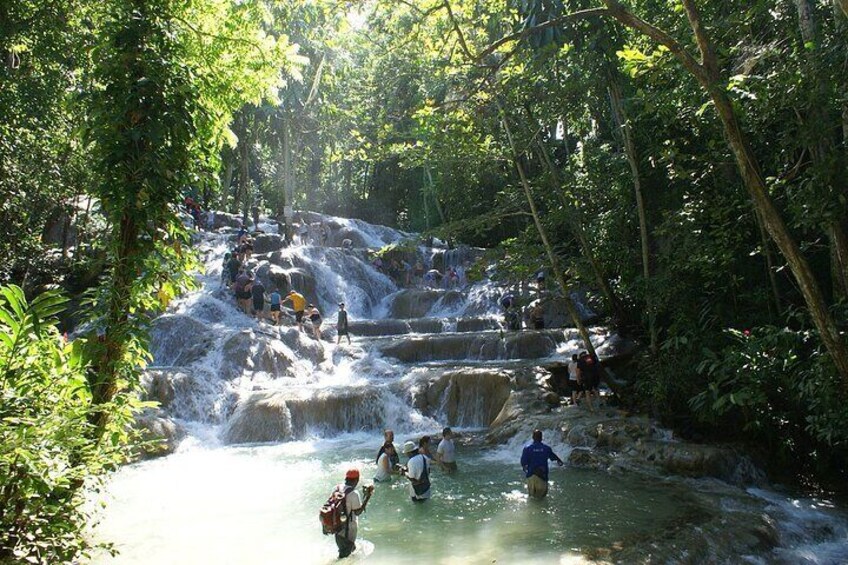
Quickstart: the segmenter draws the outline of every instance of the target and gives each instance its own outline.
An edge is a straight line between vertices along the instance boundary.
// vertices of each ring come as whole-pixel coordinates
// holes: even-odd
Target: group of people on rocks
[[[407,479],[409,497],[412,503],[424,503],[431,498],[432,483],[430,477],[432,465],[436,464],[448,474],[456,473],[458,467],[456,461],[456,449],[451,428],[445,427],[442,432],[442,437],[435,454],[431,453],[431,438],[427,434],[416,441],[406,441],[401,451],[407,459],[405,466],[400,463],[400,458],[394,444],[394,433],[391,429],[384,432],[384,441],[378,452],[376,459],[377,472],[374,477],[374,483],[390,483],[393,476],[401,476]],[[356,490],[361,477],[360,469],[352,468],[346,472],[344,482],[335,487],[331,496],[343,496],[345,517],[342,521],[344,525],[334,532],[340,559],[347,557],[355,550],[358,531],[358,518],[364,511],[375,490],[373,485],[363,487],[364,500]],[[523,447],[520,463],[525,476],[528,495],[533,498],[542,499],[548,494],[549,461],[555,461],[560,466],[564,465],[563,460],[555,454],[550,446],[542,442],[543,436],[541,430],[535,429],[532,434],[532,440]]]
[[[543,303],[541,299],[537,299],[524,310],[517,303],[515,295],[511,292],[507,292],[500,298],[500,304],[502,308],[504,319],[504,324],[508,330],[517,331],[522,329],[522,312],[526,315],[528,328],[538,330],[545,329],[545,311]]]
[[[577,406],[579,399],[583,398],[591,411],[596,411],[592,400],[600,401],[599,388],[601,377],[600,362],[596,354],[583,351],[578,354],[573,354],[568,366],[568,376],[572,405]]]
[[[435,268],[427,269],[420,258],[413,263],[404,259],[397,259],[385,260],[376,254],[371,261],[372,267],[388,276],[399,286],[406,287],[443,288],[447,290],[466,287],[468,281],[466,276],[467,264],[447,267],[443,272]]]

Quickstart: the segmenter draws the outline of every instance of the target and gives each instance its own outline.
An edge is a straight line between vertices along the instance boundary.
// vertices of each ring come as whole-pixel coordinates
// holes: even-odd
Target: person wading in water
[[[542,432],[538,429],[534,429],[531,442],[525,445],[521,458],[521,464],[526,476],[528,493],[530,497],[541,499],[547,495],[548,489],[548,461],[556,461],[560,467],[564,464],[548,445],[542,443]]]

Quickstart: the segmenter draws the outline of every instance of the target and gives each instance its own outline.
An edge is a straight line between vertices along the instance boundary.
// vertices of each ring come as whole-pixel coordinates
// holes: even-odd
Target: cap
[[[352,468],[347,471],[345,475],[345,479],[359,479],[360,477],[360,473],[358,469]]]
[[[410,453],[416,450],[418,448],[417,447],[414,442],[410,441],[406,441],[403,447],[403,453],[405,454]]]

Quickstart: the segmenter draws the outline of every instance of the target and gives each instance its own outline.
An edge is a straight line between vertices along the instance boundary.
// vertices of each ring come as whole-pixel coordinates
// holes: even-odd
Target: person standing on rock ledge
[[[549,472],[548,461],[556,461],[559,467],[565,463],[554,453],[551,447],[542,442],[542,430],[534,429],[532,436],[532,441],[524,446],[521,458],[521,464],[526,476],[528,493],[531,498],[543,499],[548,493],[548,476]]]
[[[342,301],[339,305],[339,308],[337,322],[337,345],[340,343],[342,336],[346,336],[350,346],[351,341],[348,324],[348,315],[345,309],[345,305]]]

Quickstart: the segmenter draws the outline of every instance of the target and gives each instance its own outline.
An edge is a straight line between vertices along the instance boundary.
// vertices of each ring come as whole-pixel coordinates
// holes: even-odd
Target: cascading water
[[[433,471],[435,498],[426,505],[411,506],[402,480],[380,486],[361,523],[358,558],[380,563],[420,563],[423,559],[455,563],[542,563],[606,559],[628,562],[651,555],[651,562],[844,562],[848,557],[848,522],[840,512],[819,501],[790,498],[761,488],[747,491],[719,480],[568,468],[552,470],[552,494],[540,505],[526,499],[517,459],[534,422],[520,417],[522,406],[538,406],[537,366],[566,359],[582,345],[573,329],[503,333],[497,319],[502,288],[486,280],[460,290],[403,288],[372,265],[369,251],[415,236],[359,221],[305,213],[306,221],[323,223],[330,228],[329,247],[305,245],[282,249],[280,239],[268,236],[249,266],[268,289],[298,289],[324,313],[327,341],[317,342],[290,324],[278,328],[242,315],[219,282],[223,256],[232,243],[231,232],[201,234],[199,245],[208,262],[199,291],[178,300],[152,327],[153,365],[144,377],[148,397],[160,401],[162,407],[144,417],[183,438],[173,455],[128,466],[117,472],[108,489],[106,515],[94,535],[117,546],[118,557],[95,556],[97,563],[326,563],[335,560],[334,543],[320,535],[315,513],[349,466],[358,466],[370,479],[383,428],[395,429],[396,445],[449,425],[459,429],[459,473],[449,477]],[[603,423],[567,431],[546,425],[546,439],[562,457],[574,462],[591,455],[590,445],[617,445],[615,432],[602,434]],[[479,255],[477,250],[435,250],[418,247],[421,261],[456,267]],[[353,344],[336,346],[333,327],[339,301],[344,301],[350,314]],[[646,425],[644,441],[629,448],[636,451],[675,445],[665,432]],[[600,328],[592,328],[593,340],[602,356],[620,351],[622,340]],[[506,434],[500,446],[483,448],[480,439],[492,422],[513,422],[496,433]],[[567,409],[541,406],[551,418],[568,415]],[[761,527],[771,543],[750,544]]]

